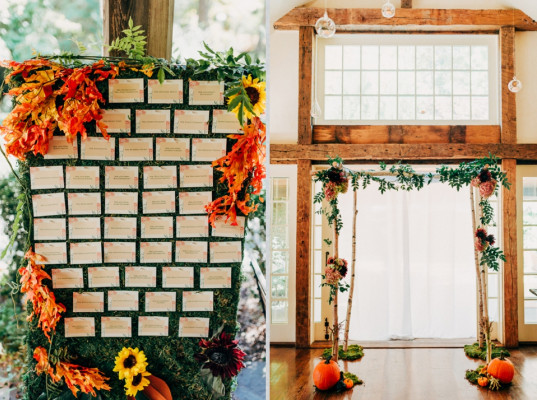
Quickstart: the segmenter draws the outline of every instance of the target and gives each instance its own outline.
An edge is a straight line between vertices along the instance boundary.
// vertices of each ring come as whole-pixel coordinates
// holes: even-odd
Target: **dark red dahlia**
[[[345,277],[348,271],[347,265],[345,264],[339,266],[339,269],[338,269],[343,279]]]
[[[486,240],[491,246],[494,245],[495,241],[495,239],[494,235],[491,234],[486,237]]]
[[[487,239],[488,235],[486,230],[482,228],[478,228],[480,229],[477,229],[475,236],[481,240],[483,241],[487,241]]]
[[[338,185],[342,183],[347,181],[347,175],[344,170],[343,170],[339,168],[331,167],[328,171],[327,175],[329,179],[329,181],[337,184]]]
[[[333,257],[329,257],[327,260],[327,265],[333,264],[334,263],[334,259]]]
[[[209,340],[200,340],[199,344],[202,349],[202,351],[194,356],[197,361],[203,364],[202,368],[209,368],[214,376],[218,376],[222,378],[230,378],[237,375],[240,370],[245,367],[243,361],[246,354],[238,347],[238,340],[233,340],[229,334],[222,332],[220,336]]]
[[[487,169],[482,169],[479,174],[478,176],[480,180],[482,183],[485,182],[490,181],[492,178],[491,172]]]

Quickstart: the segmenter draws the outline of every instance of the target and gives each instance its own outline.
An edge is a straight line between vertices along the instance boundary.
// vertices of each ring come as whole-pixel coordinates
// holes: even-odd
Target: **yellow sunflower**
[[[146,386],[150,385],[150,381],[146,377],[151,375],[149,372],[143,371],[139,373],[127,378],[125,383],[126,395],[134,397],[137,395],[138,391],[142,391]]]
[[[128,378],[145,371],[147,365],[148,365],[146,357],[144,353],[137,348],[134,349],[130,348],[123,348],[118,354],[115,360],[115,364],[114,371],[119,373],[119,378],[122,379]]]
[[[263,113],[265,109],[266,97],[266,82],[260,82],[258,78],[252,79],[252,75],[248,75],[248,77],[244,76],[242,78],[242,84],[250,100],[253,110],[253,114],[244,107],[244,114],[247,118],[251,119],[255,116],[259,116]],[[240,103],[231,111],[237,115],[238,115],[239,109],[241,105]],[[235,94],[229,97],[228,102],[229,103],[240,94]]]

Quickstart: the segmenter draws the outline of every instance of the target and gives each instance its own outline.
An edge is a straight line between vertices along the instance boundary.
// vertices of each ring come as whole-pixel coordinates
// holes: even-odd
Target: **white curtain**
[[[436,182],[419,191],[403,192],[389,191],[382,195],[374,184],[358,192],[357,259],[354,296],[349,339],[354,340],[379,340],[425,338],[467,338],[476,336],[476,299],[471,214],[468,189],[464,188],[459,192],[445,184]],[[340,196],[344,225],[340,238],[340,257],[351,260],[353,194],[350,189],[347,194]],[[340,295],[340,322],[346,318],[347,292]]]

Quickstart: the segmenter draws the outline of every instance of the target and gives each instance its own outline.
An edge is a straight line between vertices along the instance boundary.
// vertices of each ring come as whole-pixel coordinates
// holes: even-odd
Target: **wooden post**
[[[104,0],[103,5],[103,12],[104,20],[103,29],[104,43],[108,44],[113,40],[121,35],[122,30],[127,29],[129,18],[132,18],[135,26],[141,25],[146,33],[148,42],[146,46],[148,55],[160,58],[171,59],[172,40],[174,5],[174,0]],[[104,55],[108,51],[104,48]]]
[[[503,342],[504,346],[512,348],[518,346],[518,301],[517,278],[517,221],[516,198],[516,159],[504,159],[502,162],[502,168],[507,175],[507,178],[511,185],[510,190],[502,189],[501,199],[502,201],[502,230],[503,250],[507,261],[503,263],[503,334],[504,332]]]
[[[517,143],[516,105],[516,94],[512,92],[508,89],[508,84],[512,79],[515,74],[514,68],[515,42],[515,28],[512,26],[500,27],[501,73],[501,92],[502,116],[501,143]]]
[[[412,0],[401,0],[401,8],[412,8]]]
[[[484,310],[483,309],[482,282],[480,270],[479,254],[477,250],[474,245],[474,259],[476,271],[476,285],[477,289],[478,309],[478,334],[477,336],[479,347],[483,348],[484,339],[485,339],[483,323]],[[475,232],[476,232],[479,220],[476,210],[475,203],[476,203],[475,198],[474,192],[475,190],[473,186],[470,186],[470,197],[471,205],[473,236],[475,242]]]
[[[311,161],[301,160],[297,164],[297,216],[296,239],[296,347],[301,348],[308,348],[311,343],[310,337],[311,309],[310,281],[311,273],[311,251],[310,247],[311,239],[311,216],[312,200]]]
[[[313,76],[312,77],[313,65],[313,43],[314,27],[300,27],[299,32],[299,83],[298,116],[298,144],[312,144],[312,129],[311,116]]]

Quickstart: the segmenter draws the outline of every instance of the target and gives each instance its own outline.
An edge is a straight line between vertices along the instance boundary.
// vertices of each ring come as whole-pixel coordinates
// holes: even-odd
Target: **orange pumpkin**
[[[500,353],[500,358],[493,359],[489,364],[487,371],[490,375],[498,379],[502,384],[506,384],[510,383],[513,379],[515,371],[514,366],[510,360],[504,358],[503,352]]]
[[[487,387],[489,382],[488,378],[486,377],[479,377],[477,381],[478,385],[482,387]]]
[[[343,380],[344,386],[345,384],[346,389],[351,389],[354,385],[354,383],[352,379],[348,378],[347,378]]]
[[[340,369],[337,363],[331,360],[331,355],[327,359],[317,364],[313,372],[313,381],[315,386],[320,390],[327,390],[335,386],[340,379]]]

